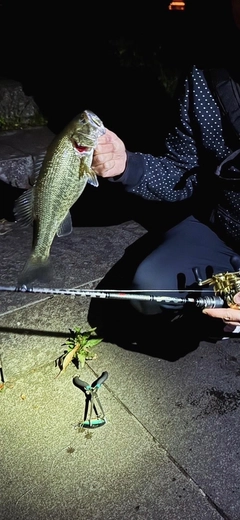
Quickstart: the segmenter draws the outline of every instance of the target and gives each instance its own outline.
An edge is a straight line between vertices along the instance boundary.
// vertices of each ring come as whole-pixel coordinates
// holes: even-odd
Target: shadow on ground
[[[196,349],[201,341],[214,342],[222,337],[223,324],[218,320],[213,320],[207,316],[202,314],[201,309],[190,304],[181,311],[163,309],[162,314],[147,316],[141,314],[134,309],[129,301],[117,299],[92,299],[89,307],[88,320],[91,326],[97,328],[97,332],[105,341],[116,344],[125,349],[139,352],[171,361],[174,361]],[[129,287],[137,266],[141,260],[155,248],[159,243],[161,235],[157,234],[153,230],[149,230],[146,234],[128,247],[121,259],[117,262],[100,282],[97,288],[106,290],[110,289],[123,290]]]

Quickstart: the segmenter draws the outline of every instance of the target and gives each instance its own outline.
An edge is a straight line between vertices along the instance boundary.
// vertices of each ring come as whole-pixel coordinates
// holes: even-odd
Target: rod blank
[[[157,290],[152,294],[133,291],[100,290],[74,289],[49,288],[33,287],[28,287],[24,285],[20,287],[14,286],[0,286],[0,292],[12,292],[33,293],[57,295],[84,296],[84,297],[108,299],[137,300],[153,301],[164,304],[171,305],[177,305],[181,304],[192,303],[199,307],[223,307],[225,301],[219,296],[210,296],[195,298],[188,297],[184,298],[164,295],[159,295]]]

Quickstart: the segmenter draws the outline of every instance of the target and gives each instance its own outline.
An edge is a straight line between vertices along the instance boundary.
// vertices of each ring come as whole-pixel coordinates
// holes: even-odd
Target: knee
[[[142,300],[138,298],[131,300],[131,304],[134,308],[136,310],[141,313],[145,315],[152,315],[156,314],[161,313],[161,308],[158,302],[150,300],[151,290],[155,290],[155,285],[153,279],[149,274],[149,270],[146,270],[141,264],[136,272],[131,285],[131,290],[137,291],[145,296],[149,296],[149,300]]]
[[[136,299],[132,299],[134,300],[130,300],[131,304],[135,310],[136,310],[142,314],[147,315],[154,315],[159,314],[163,311],[162,310],[158,302]]]
[[[138,298],[131,300],[131,304],[134,308],[136,310],[142,314],[147,315],[153,315],[158,314],[162,312],[161,307],[157,301],[151,300],[150,296],[154,293],[150,291],[154,291],[159,283],[159,279],[156,285],[156,276],[154,276],[153,269],[149,266],[147,262],[142,262],[139,266],[135,273],[130,289],[137,291],[147,297],[149,296],[149,300],[147,299],[142,299]]]

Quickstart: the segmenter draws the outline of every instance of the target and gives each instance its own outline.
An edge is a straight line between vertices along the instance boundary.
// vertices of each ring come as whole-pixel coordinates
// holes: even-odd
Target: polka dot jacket
[[[152,200],[173,202],[187,199],[193,195],[203,180],[204,191],[210,189],[208,184],[209,170],[214,171],[219,164],[227,157],[232,150],[226,144],[223,133],[222,120],[220,110],[210,90],[203,70],[194,66],[187,77],[184,84],[178,100],[177,124],[166,140],[166,152],[161,157],[155,157],[149,154],[127,152],[128,156],[127,167],[124,173],[119,180],[125,187],[126,191],[133,193],[147,199]]]

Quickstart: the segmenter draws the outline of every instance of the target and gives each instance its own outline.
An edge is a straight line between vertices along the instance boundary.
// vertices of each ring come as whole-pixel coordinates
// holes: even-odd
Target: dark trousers
[[[209,295],[210,286],[199,288],[193,269],[197,267],[201,278],[204,280],[210,277],[214,274],[223,273],[227,271],[231,272],[236,270],[231,263],[231,257],[236,253],[222,241],[209,227],[190,216],[167,231],[161,236],[159,244],[139,265],[134,275],[131,288],[135,290],[147,291],[160,290],[166,295],[172,295],[169,291],[174,290],[173,296],[185,297],[188,293],[188,289],[192,290],[196,288],[202,291],[206,290]],[[161,313],[163,306],[157,302],[153,302],[132,300],[131,302],[135,309],[146,315]],[[174,309],[183,307],[181,304]],[[169,308],[167,304],[165,307]]]

